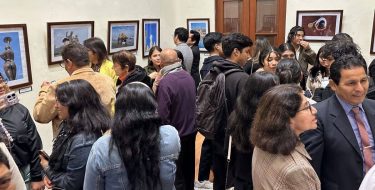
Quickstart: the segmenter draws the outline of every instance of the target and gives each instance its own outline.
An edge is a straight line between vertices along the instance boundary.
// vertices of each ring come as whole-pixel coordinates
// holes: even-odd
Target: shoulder
[[[29,115],[29,112],[27,108],[21,104],[19,103],[16,104],[6,108],[1,111],[3,115],[6,115],[13,116],[11,117],[18,120],[20,118],[24,118]]]
[[[92,148],[92,150],[95,150],[101,152],[108,151],[110,147],[111,135],[107,134],[108,135],[104,135],[97,140],[96,141],[93,145]]]
[[[29,112],[27,108],[23,105],[19,103],[18,103],[14,105],[9,108],[12,108],[18,111],[23,113],[24,114],[28,114]]]
[[[80,147],[93,145],[97,139],[95,135],[93,134],[87,134],[84,132],[80,132],[71,137],[71,147],[73,148],[71,149]]]
[[[111,60],[105,59],[107,60],[104,60],[101,67],[109,69],[113,69],[113,62]]]
[[[369,99],[366,98],[363,103],[363,104],[374,105],[375,105],[375,100]],[[374,109],[375,109],[375,108],[374,107]]]

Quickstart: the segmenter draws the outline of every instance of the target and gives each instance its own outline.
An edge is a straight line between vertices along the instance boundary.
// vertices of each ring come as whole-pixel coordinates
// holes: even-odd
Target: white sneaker
[[[201,182],[199,181],[195,181],[194,184],[194,188],[198,190],[201,189],[213,189],[213,183],[207,180]]]

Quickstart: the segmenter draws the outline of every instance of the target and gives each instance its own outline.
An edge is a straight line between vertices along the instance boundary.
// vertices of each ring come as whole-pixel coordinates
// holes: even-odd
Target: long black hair
[[[229,120],[229,125],[233,139],[233,143],[237,149],[244,152],[248,152],[252,150],[249,135],[250,137],[250,129],[252,122],[253,118],[255,114],[258,103],[262,95],[270,88],[279,84],[279,80],[277,76],[271,73],[262,71],[263,72],[256,72],[250,75],[246,82],[246,83],[237,100],[234,110],[230,115]]]
[[[69,116],[66,120],[67,125],[71,127],[71,134],[75,134],[82,131],[88,134],[94,133],[98,138],[109,128],[110,124],[110,115],[108,111],[102,103],[99,95],[88,81],[80,79],[76,79],[78,80],[73,80],[59,84],[56,89],[56,98],[59,103],[64,106],[68,107]]]
[[[128,175],[129,182],[132,190],[141,190],[146,189],[150,190],[160,188],[159,159],[160,154],[159,139],[159,128],[161,125],[161,120],[156,111],[157,109],[157,101],[151,89],[146,85],[140,82],[133,82],[124,86],[120,91],[115,104],[115,113],[112,128],[112,134],[113,140],[110,147],[117,146]]]
[[[319,73],[320,72],[323,77],[328,76],[329,76],[329,69],[326,68],[321,65],[320,62],[319,58],[327,58],[330,54],[328,52],[328,48],[327,50],[326,45],[324,45],[318,50],[314,65],[310,70],[310,76],[311,74],[312,78],[315,78]]]

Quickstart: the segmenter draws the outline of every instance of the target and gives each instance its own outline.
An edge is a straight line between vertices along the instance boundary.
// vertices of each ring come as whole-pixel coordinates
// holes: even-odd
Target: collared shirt
[[[351,111],[353,107],[359,106],[360,114],[362,120],[364,124],[369,137],[369,141],[371,148],[373,159],[375,158],[375,154],[374,141],[373,135],[368,121],[366,116],[365,111],[363,108],[362,103],[358,105],[354,106],[349,104],[336,95],[336,96],[338,100],[345,112],[349,120],[359,146],[363,157],[363,148],[359,131],[356,120],[355,121],[354,113]],[[365,172],[365,166],[363,163],[363,168]]]

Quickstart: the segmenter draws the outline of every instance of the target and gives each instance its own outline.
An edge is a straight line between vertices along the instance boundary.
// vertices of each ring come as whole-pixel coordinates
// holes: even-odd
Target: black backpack
[[[224,72],[221,72],[219,68],[214,65],[206,76],[201,82],[198,87],[197,93],[196,104],[196,110],[197,118],[196,120],[197,130],[208,139],[214,139],[216,133],[218,128],[223,125],[226,125],[226,120],[228,116],[228,112],[227,108],[225,90],[225,77],[234,72],[239,72],[243,70],[237,69],[231,69]]]

